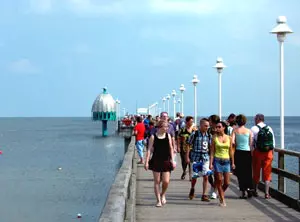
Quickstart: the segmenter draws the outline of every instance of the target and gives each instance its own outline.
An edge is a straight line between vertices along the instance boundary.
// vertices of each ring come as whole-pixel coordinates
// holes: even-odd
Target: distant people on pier
[[[216,125],[217,134],[213,137],[210,156],[210,169],[215,171],[215,184],[218,191],[220,203],[218,204],[222,207],[226,206],[225,198],[224,194],[229,185],[230,179],[230,164],[234,170],[235,166],[234,163],[234,159],[232,147],[232,142],[231,137],[225,134],[226,129],[227,125],[224,121],[219,121]],[[232,163],[230,163],[230,157],[232,161]]]
[[[232,135],[232,142],[235,146],[234,159],[235,167],[236,165],[235,173],[238,179],[239,187],[241,194],[239,198],[244,199],[252,197],[253,190],[252,171],[252,156],[251,152],[252,142],[252,134],[251,130],[245,127],[247,120],[246,116],[241,114],[236,117],[237,128],[234,129]],[[245,195],[247,191],[247,196]]]
[[[197,129],[193,126],[194,120],[192,116],[187,116],[185,120],[185,127],[179,130],[177,141],[177,152],[180,153],[182,169],[183,173],[182,171],[181,179],[184,180],[186,176],[186,171],[188,166],[188,173],[189,179],[191,182],[191,165],[186,162],[186,155],[190,148],[189,143],[188,145],[187,141],[190,136],[192,132],[196,130]]]
[[[171,135],[168,133],[169,125],[166,120],[159,121],[157,131],[150,137],[148,149],[146,156],[144,168],[147,170],[149,169],[153,171],[154,184],[154,188],[155,194],[157,200],[156,207],[160,207],[167,203],[166,196],[166,192],[169,184],[170,178],[170,172],[177,166],[174,162],[174,155]],[[162,182],[162,187],[160,187],[160,182]],[[152,156],[150,160],[151,154]]]
[[[191,149],[187,149],[186,156],[186,162],[192,164],[193,173],[192,174],[191,186],[189,194],[189,198],[192,200],[195,196],[195,186],[198,178],[201,174],[203,177],[203,187],[201,200],[209,202],[209,196],[205,193],[207,192],[208,178],[209,175],[212,175],[212,172],[210,168],[210,162],[209,151],[211,146],[212,138],[212,134],[208,133],[209,125],[209,120],[205,118],[200,120],[200,128],[192,132],[188,140],[188,144],[190,145]]]
[[[227,133],[226,134],[230,136],[232,135],[233,131],[236,126],[236,115],[233,113],[231,113],[228,117],[226,121],[227,125],[228,125],[227,129]]]
[[[150,115],[148,115],[147,118],[145,118],[143,122],[145,126],[146,130],[147,129],[149,128],[149,124],[152,119],[152,116]]]
[[[258,184],[260,179],[260,172],[262,167],[263,175],[263,179],[265,183],[265,198],[268,199],[270,198],[269,189],[271,181],[272,166],[273,154],[273,150],[275,146],[275,140],[274,133],[271,127],[264,123],[264,114],[257,114],[254,120],[256,125],[251,128],[253,135],[253,140],[252,144],[253,148],[252,162],[253,172],[254,187],[254,191],[253,195],[257,197],[258,196],[257,189]]]
[[[153,122],[152,119],[149,123],[149,126],[147,130],[146,128],[144,140],[144,144],[146,147],[147,148],[148,148],[149,140],[151,136],[151,133],[153,129],[155,126],[154,120]]]
[[[138,116],[136,117],[137,123],[134,128],[134,134],[136,138],[136,146],[137,152],[139,156],[140,160],[138,163],[139,164],[144,164],[143,152],[144,148],[144,142],[143,144],[145,133],[145,127],[142,121],[142,117],[140,116]]]
[[[172,143],[174,150],[174,152],[178,152],[176,151],[177,147],[176,149],[175,138],[175,133],[173,123],[172,125],[169,121],[169,117],[167,112],[161,112],[160,116],[160,120],[166,121],[168,124],[168,135],[169,133],[172,139]],[[151,131],[151,135],[155,134],[156,133],[158,128],[156,127]]]

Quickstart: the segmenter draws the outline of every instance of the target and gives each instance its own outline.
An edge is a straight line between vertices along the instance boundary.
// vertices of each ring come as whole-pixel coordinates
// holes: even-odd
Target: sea
[[[94,122],[89,117],[77,118],[0,118],[0,221],[7,222],[21,221],[26,222],[67,222],[71,221],[94,222],[98,220],[115,176],[121,165],[124,155],[124,139],[116,134],[116,122],[108,122],[109,137],[101,137],[101,122]],[[285,135],[286,149],[300,151],[300,117],[285,117]],[[277,147],[280,145],[280,122],[279,117],[266,117],[266,123],[274,129]],[[288,171],[299,174],[298,157],[286,157],[285,166]],[[298,198],[298,184],[287,179],[287,193]],[[253,117],[248,117],[247,127],[254,125]],[[277,176],[273,175],[273,187],[277,187]],[[275,156],[272,166],[277,167],[277,157]],[[82,215],[81,221],[77,219],[77,213]]]
[[[108,126],[109,130],[109,136],[105,138],[101,136],[101,122],[94,122],[89,118],[0,118],[0,149],[2,153],[0,157],[0,222],[14,222],[18,221],[27,222],[64,222],[77,221],[84,222],[97,221],[104,205],[111,185],[124,157],[124,140],[116,134],[116,122],[110,122]],[[78,213],[82,216],[81,220],[77,219]]]

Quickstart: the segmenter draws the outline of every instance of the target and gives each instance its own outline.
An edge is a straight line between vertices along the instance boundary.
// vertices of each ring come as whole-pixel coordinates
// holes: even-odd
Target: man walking
[[[269,191],[271,180],[273,154],[273,150],[275,146],[275,142],[274,133],[271,127],[264,123],[264,114],[257,114],[254,119],[256,125],[251,128],[253,134],[252,151],[253,152],[252,159],[253,175],[254,187],[254,191],[253,196],[258,197],[257,188],[260,178],[260,172],[262,167],[263,173],[263,179],[265,183],[265,198],[268,199],[270,198]]]
[[[200,170],[203,176],[203,191],[201,201],[209,201],[209,197],[210,196],[206,195],[208,180],[208,176],[212,173],[209,169],[209,151],[211,144],[211,134],[208,133],[209,124],[209,120],[205,118],[200,120],[200,129],[192,133],[188,140],[188,143],[191,147],[191,149],[188,149],[186,153],[186,162],[188,163],[192,162],[193,166],[193,175],[191,183],[191,187],[189,195],[189,198],[192,199],[194,198],[195,188],[196,183],[199,176],[199,172]]]
[[[145,133],[145,127],[143,123],[142,122],[142,118],[141,116],[137,116],[136,121],[137,119],[137,124],[134,128],[134,134],[136,138],[136,146],[138,154],[140,158],[140,162],[139,160],[138,164],[144,164],[143,152],[144,146],[143,142]]]

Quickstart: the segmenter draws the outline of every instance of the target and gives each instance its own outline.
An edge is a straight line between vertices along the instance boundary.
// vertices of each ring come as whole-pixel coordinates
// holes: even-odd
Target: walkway
[[[266,200],[263,198],[264,194],[259,192],[259,198],[254,198],[247,200],[242,200],[238,198],[239,194],[236,178],[233,176],[231,180],[231,184],[225,194],[227,205],[225,208],[218,207],[218,200],[211,200],[211,202],[201,202],[202,183],[199,179],[196,188],[196,198],[192,200],[188,200],[188,195],[190,186],[190,182],[186,179],[185,181],[179,180],[182,172],[180,166],[172,173],[170,185],[166,195],[167,204],[161,208],[155,208],[156,200],[153,189],[152,171],[145,171],[142,165],[138,165],[137,172],[136,214],[136,221],[151,221],[155,222],[162,221],[182,222],[205,221],[212,221],[216,222],[221,221],[228,221],[232,222],[249,221],[257,222],[262,221],[300,221],[300,213],[288,207],[274,199]]]

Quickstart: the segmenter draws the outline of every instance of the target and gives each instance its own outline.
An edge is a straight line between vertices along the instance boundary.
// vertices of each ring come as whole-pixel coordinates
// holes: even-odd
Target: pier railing
[[[272,173],[277,174],[278,176],[278,185],[277,189],[271,188],[270,189],[271,195],[280,201],[291,207],[300,211],[300,152],[289,150],[277,148],[276,147],[273,151],[278,153],[278,166],[272,168]],[[298,174],[293,173],[286,170],[285,169],[285,155],[294,156],[292,157],[298,158]],[[287,178],[298,183],[298,199],[297,199],[286,194],[286,187],[285,178]],[[259,187],[261,188],[259,189],[264,189],[264,185],[262,182]]]

